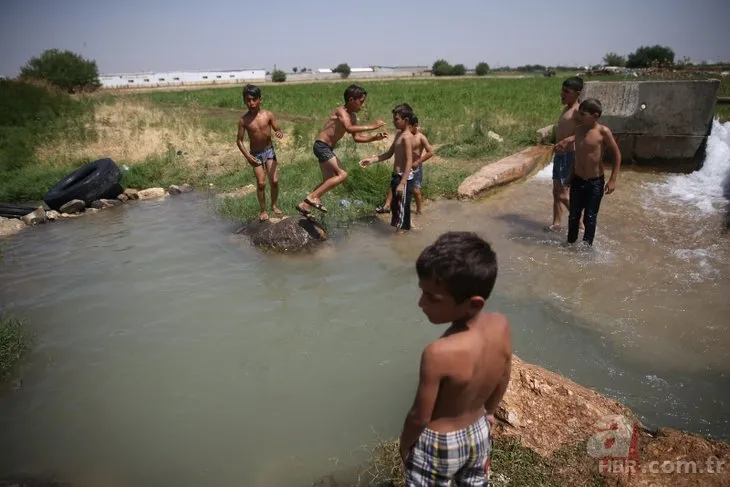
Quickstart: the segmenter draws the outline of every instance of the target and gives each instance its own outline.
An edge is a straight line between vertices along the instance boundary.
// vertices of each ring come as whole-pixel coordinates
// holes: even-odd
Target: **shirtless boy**
[[[569,193],[566,181],[570,174],[574,161],[574,135],[578,123],[575,116],[578,106],[578,99],[583,87],[583,80],[578,77],[570,77],[563,82],[561,92],[561,101],[564,106],[556,127],[556,137],[557,143],[554,148],[553,169],[553,223],[545,229],[549,231],[562,231],[562,225],[563,206],[569,209]]]
[[[583,237],[584,246],[592,246],[596,229],[598,212],[603,195],[612,193],[615,189],[621,162],[621,154],[609,127],[596,123],[602,112],[602,106],[599,100],[587,99],[580,104],[577,116],[580,123],[575,135],[575,150],[576,160],[568,183],[570,187],[570,202],[569,225],[567,241],[571,245],[577,240],[579,229],[579,220],[582,213],[585,229]],[[612,169],[609,181],[605,182],[604,171],[602,162],[606,149],[612,152]]]
[[[406,103],[393,108],[393,123],[397,131],[396,135],[388,151],[376,157],[364,159],[359,162],[361,167],[366,167],[372,163],[387,160],[394,156],[393,171],[391,181],[391,190],[394,196],[394,200],[391,209],[391,225],[397,228],[398,232],[411,229],[410,212],[410,207],[414,183],[414,176],[412,172],[413,158],[414,135],[410,129],[409,121],[413,113],[410,107]]]
[[[404,463],[408,486],[450,486],[453,480],[457,486],[488,485],[491,442],[490,428],[494,423],[494,414],[508,387],[511,372],[512,342],[510,326],[506,317],[497,313],[487,313],[484,308],[496,281],[498,267],[495,253],[488,243],[472,232],[449,232],[442,235],[417,258],[416,267],[421,293],[419,305],[432,324],[451,324],[444,334],[425,348],[421,354],[419,381],[414,402],[405,420],[400,440],[400,453]]]
[[[257,196],[260,206],[259,221],[265,221],[269,218],[266,210],[265,193],[266,179],[267,173],[271,186],[271,210],[278,215],[283,212],[276,205],[278,194],[278,164],[271,138],[271,129],[273,129],[277,138],[281,139],[283,135],[273,114],[260,108],[262,99],[260,87],[249,84],[243,88],[243,97],[248,110],[241,118],[238,125],[237,146],[253,169],[257,184]],[[244,144],[244,138],[247,133],[250,140],[250,148],[248,151]]]
[[[422,193],[421,193],[423,177],[423,168],[422,164],[433,156],[433,149],[425,135],[419,131],[419,125],[418,117],[414,114],[410,119],[410,132],[414,135],[413,150],[413,171],[414,177],[413,196],[416,203],[416,214],[420,215],[422,212]],[[391,188],[389,187],[384,204],[376,208],[376,212],[381,213],[389,212],[391,206],[393,193]]]
[[[329,118],[313,145],[313,151],[319,162],[323,180],[304,200],[297,205],[297,209],[302,215],[310,217],[312,206],[325,214],[328,210],[320,201],[323,195],[345,181],[348,176],[333,148],[346,133],[352,134],[354,141],[358,143],[367,143],[387,138],[387,133],[383,132],[368,136],[362,135],[363,132],[376,130],[386,124],[381,120],[377,120],[374,124],[361,126],[357,124],[356,114],[364,107],[368,93],[362,87],[352,84],[344,92],[344,104],[337,107],[332,111]]]

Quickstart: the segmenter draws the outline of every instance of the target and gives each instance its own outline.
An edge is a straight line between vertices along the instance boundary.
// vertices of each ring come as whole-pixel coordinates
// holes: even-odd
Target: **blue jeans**
[[[581,215],[583,213],[584,232],[583,241],[590,245],[592,245],[595,234],[597,222],[597,216],[602,198],[604,194],[605,180],[604,176],[588,179],[584,179],[574,176],[570,188],[568,243],[573,243],[577,240],[579,229],[579,223]]]

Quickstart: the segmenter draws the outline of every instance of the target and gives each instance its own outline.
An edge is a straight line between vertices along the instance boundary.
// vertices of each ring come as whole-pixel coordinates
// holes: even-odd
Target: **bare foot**
[[[261,222],[267,221],[269,218],[267,213],[265,210],[260,213],[259,220]]]
[[[276,205],[272,205],[272,211],[273,211],[275,215],[280,215],[283,213]]]
[[[560,224],[553,224],[544,228],[545,231],[548,232],[558,232],[562,231],[562,228]]]

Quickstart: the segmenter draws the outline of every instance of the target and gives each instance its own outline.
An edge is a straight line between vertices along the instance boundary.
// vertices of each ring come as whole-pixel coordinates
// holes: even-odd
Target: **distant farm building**
[[[227,70],[225,71],[179,71],[111,74],[101,75],[99,79],[103,88],[129,88],[152,87],[171,86],[191,84],[209,84],[238,83],[248,81],[266,81],[266,70]]]

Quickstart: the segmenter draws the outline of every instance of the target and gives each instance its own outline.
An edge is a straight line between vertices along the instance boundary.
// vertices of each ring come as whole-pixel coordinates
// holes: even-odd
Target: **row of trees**
[[[670,47],[657,45],[651,46],[641,46],[634,52],[625,57],[614,52],[610,52],[605,55],[603,59],[604,63],[610,66],[633,68],[668,67],[674,65],[675,53]],[[686,63],[688,60],[682,60]]]
[[[467,70],[464,64],[460,64],[452,65],[447,61],[443,59],[439,59],[432,65],[432,73],[436,76],[462,76],[466,74]],[[482,76],[487,74],[491,71],[489,65],[485,62],[479,62],[475,68],[475,74]]]
[[[72,93],[84,90],[93,90],[100,87],[98,69],[95,61],[84,59],[79,55],[67,50],[50,49],[43,52],[40,56],[30,59],[20,72],[20,79],[42,80]],[[604,56],[603,60],[606,65],[632,68],[667,67],[682,67],[690,64],[686,57],[675,64],[675,53],[670,47],[658,45],[640,47],[626,57],[611,51]],[[444,59],[440,59],[433,63],[432,72],[435,76],[463,76],[468,72],[464,64],[452,65]],[[548,72],[549,68],[539,64],[520,66],[516,68],[503,67],[493,71],[513,70],[527,72]],[[332,71],[340,74],[342,78],[347,78],[352,71],[348,63],[339,63]],[[487,74],[492,70],[486,62],[479,62],[474,69],[476,74],[482,76]],[[286,72],[276,69],[272,74],[272,80],[276,82],[286,81]],[[294,67],[291,71],[304,73],[312,70],[305,67]],[[580,67],[563,67],[557,66],[556,70],[580,70]]]

